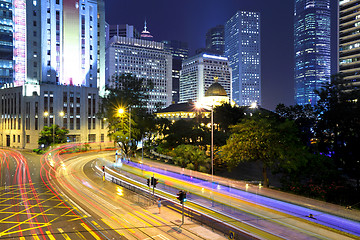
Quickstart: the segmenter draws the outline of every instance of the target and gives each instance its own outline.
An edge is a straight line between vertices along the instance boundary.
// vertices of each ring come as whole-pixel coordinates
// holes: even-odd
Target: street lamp
[[[129,110],[129,159],[131,155],[131,153],[130,155],[131,151],[131,146],[130,148],[131,140],[131,108],[130,106],[128,112]],[[118,108],[117,112],[120,116],[124,114],[125,113],[125,109],[123,108]]]
[[[213,171],[214,166],[213,161],[214,144],[214,116],[213,112],[214,108],[212,104],[210,107],[211,111],[211,150],[211,167],[212,183],[213,185],[213,175],[214,171]],[[199,102],[197,102],[196,101],[195,106],[197,109],[201,109],[205,107]]]
[[[56,117],[54,114],[53,118],[54,117],[53,127],[52,136],[53,140],[53,144],[55,144],[55,138],[54,140],[55,134],[55,129],[56,121]],[[59,116],[63,117],[65,114],[62,110],[60,113],[59,111]],[[46,110],[44,113],[45,118],[46,117],[50,116],[49,115],[49,114]]]

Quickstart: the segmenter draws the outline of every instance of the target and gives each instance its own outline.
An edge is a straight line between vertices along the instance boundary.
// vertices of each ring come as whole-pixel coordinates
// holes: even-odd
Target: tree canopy
[[[137,142],[153,127],[153,124],[149,124],[153,121],[153,116],[147,112],[147,108],[149,97],[148,93],[153,90],[153,83],[149,80],[138,78],[129,74],[124,74],[122,75],[114,76],[109,80],[109,84],[106,88],[106,95],[101,99],[100,110],[98,114],[98,117],[106,120],[108,124],[108,134],[126,155],[136,149]],[[123,113],[119,113],[119,108],[123,109]]]
[[[66,143],[67,141],[67,136],[66,136],[69,132],[69,130],[64,128],[61,128],[57,125],[52,125],[50,126],[44,126],[43,130],[40,133],[39,139],[38,140],[38,144],[40,145],[44,144],[45,145],[50,145],[62,143]]]
[[[297,129],[292,121],[284,121],[280,122],[270,118],[247,118],[238,124],[232,127],[232,133],[226,144],[221,149],[221,155],[224,161],[226,162],[229,169],[237,166],[240,162],[260,160],[263,164],[263,175],[264,185],[268,187],[267,168],[273,168],[279,165],[284,166],[291,171],[291,169],[295,169],[306,160],[305,155],[308,153],[300,143],[297,132]]]

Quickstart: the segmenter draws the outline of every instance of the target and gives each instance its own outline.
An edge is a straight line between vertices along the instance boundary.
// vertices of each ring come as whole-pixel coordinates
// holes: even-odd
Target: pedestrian
[[[158,198],[158,202],[159,214],[161,213],[161,200],[162,199]]]

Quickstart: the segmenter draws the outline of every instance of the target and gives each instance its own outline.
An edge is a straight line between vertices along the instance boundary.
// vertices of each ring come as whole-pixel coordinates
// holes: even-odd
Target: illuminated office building
[[[100,130],[100,122],[95,116],[98,106],[99,92],[104,94],[105,86],[105,35],[104,0],[85,0],[81,1],[69,0],[36,0],[32,1],[18,0],[13,2],[12,12],[13,16],[13,76],[12,81],[4,85],[0,92],[1,105],[0,110],[2,117],[0,121],[1,136],[0,145],[12,147],[31,148],[37,147],[37,142],[40,130],[45,126],[55,123],[61,127],[66,127],[70,130],[69,141],[100,141],[105,130]],[[64,116],[59,116],[60,112],[64,112]],[[46,111],[49,116],[43,116]]]
[[[339,72],[343,75],[344,79],[350,84],[346,85],[351,89],[359,89],[360,85],[360,39],[360,0],[340,0],[339,3]]]
[[[168,52],[164,50],[164,43],[140,39],[121,37],[114,36],[109,42],[106,49],[106,80],[110,79],[114,76],[125,74],[130,74],[136,77],[151,80],[154,85],[153,91],[149,92],[148,91],[149,99],[147,108],[149,112],[154,112],[157,107],[166,107],[170,105],[172,100],[172,55]]]
[[[295,104],[304,105],[308,104],[315,105],[319,97],[315,94],[314,90],[319,90],[326,83],[330,82],[330,30],[330,0],[295,0],[294,23],[294,47],[295,53]]]
[[[261,106],[261,80],[260,47],[260,13],[243,11],[238,11],[225,23],[225,56],[229,59],[229,64],[232,69],[232,99],[237,104],[241,106],[249,106],[255,103]]]
[[[137,30],[133,25],[126,24],[123,24],[119,25],[110,25],[108,29],[108,33],[107,35],[109,40],[114,36],[127,37],[131,38],[135,38],[139,39],[140,38],[140,34]]]
[[[206,34],[206,48],[209,49],[216,51],[219,55],[223,55],[224,54],[225,46],[224,26],[223,25],[219,25],[217,26],[212,28],[208,30],[208,31]]]
[[[172,54],[172,102],[174,103],[178,103],[179,101],[179,86],[180,72],[182,68],[182,61],[188,57],[188,44],[185,42],[174,40],[168,41],[170,40],[165,40],[161,42],[164,43],[164,49]]]
[[[196,102],[203,102],[205,95],[205,93],[212,84],[217,81],[225,90],[229,98],[231,99],[231,68],[229,67],[228,58],[216,55],[211,55],[206,53],[202,53],[191,57],[183,61],[182,68],[180,75],[180,103],[189,102],[189,101]]]
[[[0,40],[1,38],[0,45],[0,87],[7,83],[11,83],[13,78],[13,25],[12,0],[0,0],[0,19],[1,17],[0,26]]]

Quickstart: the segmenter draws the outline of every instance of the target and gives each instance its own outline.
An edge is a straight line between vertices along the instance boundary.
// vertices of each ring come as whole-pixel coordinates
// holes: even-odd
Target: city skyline
[[[277,0],[273,1],[257,0],[249,2],[241,2],[234,0],[227,0],[221,4],[213,0],[192,2],[187,0],[183,1],[175,7],[163,0],[149,3],[145,1],[122,1],[108,0],[106,3],[106,21],[110,24],[127,24],[134,25],[139,31],[143,29],[145,18],[147,22],[147,27],[156,41],[167,40],[177,40],[184,41],[189,43],[189,56],[194,55],[196,49],[205,47],[205,39],[206,33],[209,29],[225,22],[238,11],[253,11],[261,13],[261,30],[262,94],[262,106],[269,109],[274,110],[277,104],[282,103],[289,105],[294,105],[294,67],[293,24],[294,2]],[[337,54],[336,35],[336,2],[332,1],[331,17],[332,30],[331,34],[332,38],[331,55],[331,75],[336,72],[336,59]]]

